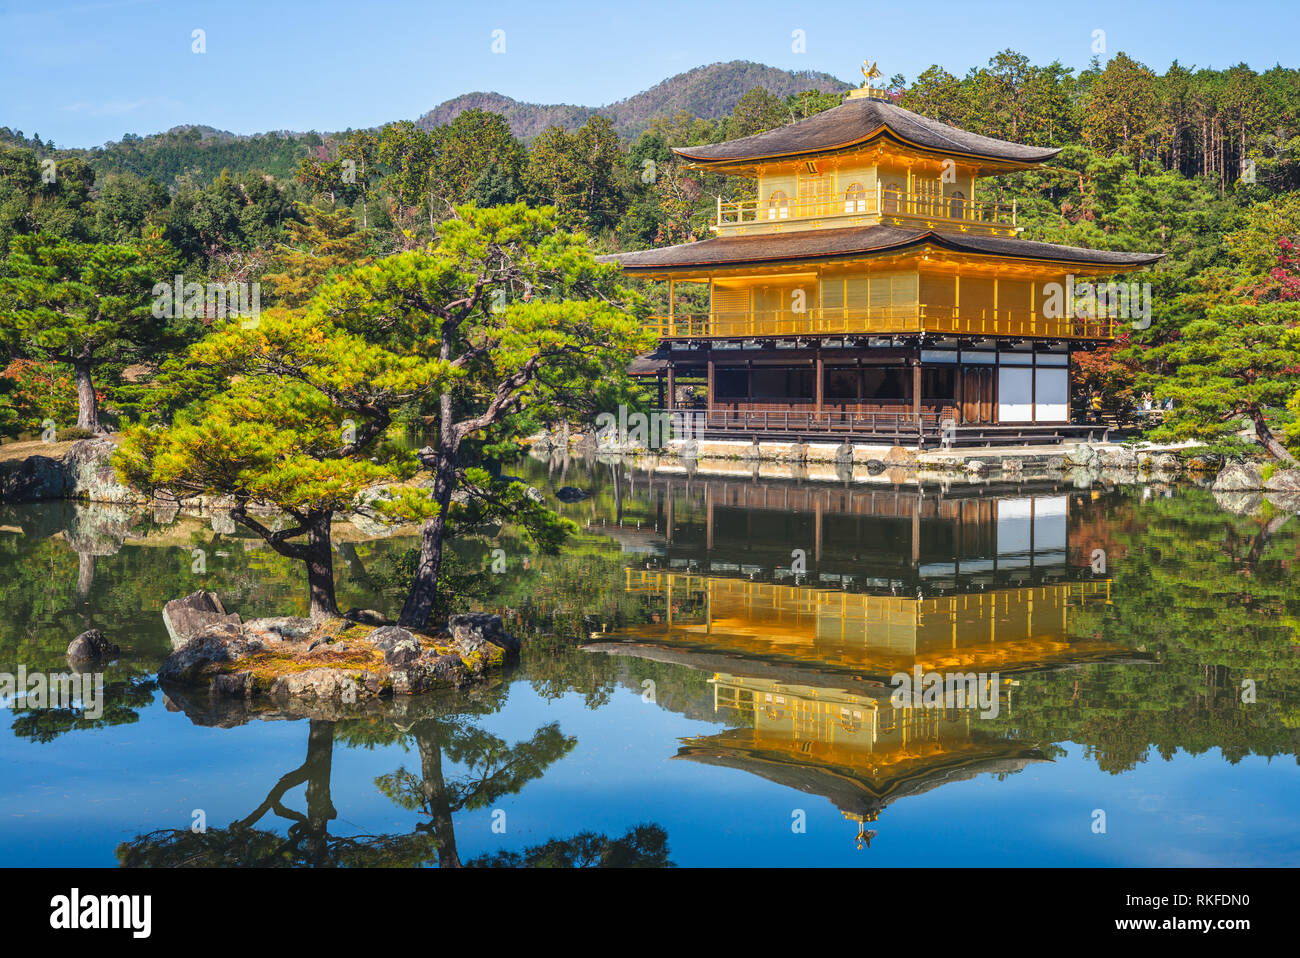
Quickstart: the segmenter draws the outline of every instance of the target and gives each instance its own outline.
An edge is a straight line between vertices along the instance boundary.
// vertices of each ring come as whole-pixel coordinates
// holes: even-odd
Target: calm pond
[[[102,715],[5,699],[0,738],[0,865],[286,864],[466,864],[833,865],[1300,865],[1300,590],[1300,520],[1258,501],[1221,502],[1197,486],[925,485],[754,477],[739,463],[725,476],[575,459],[513,466],[581,529],[559,556],[536,556],[507,528],[458,543],[457,569],[490,584],[480,607],[501,612],[526,644],[520,665],[491,686],[354,712],[252,709],[158,688],[155,673],[170,647],[160,614],[164,601],[207,587],[245,617],[306,611],[301,571],[243,534],[217,534],[201,520],[61,503],[0,508],[0,673],[64,672],[68,640],[94,626],[123,648],[105,672]],[[396,611],[390,580],[412,538],[373,539],[343,524],[335,560],[341,605]],[[973,675],[971,698],[922,696],[929,673]],[[923,676],[915,697],[895,695],[894,673]],[[557,503],[563,485],[590,493],[579,502]]]

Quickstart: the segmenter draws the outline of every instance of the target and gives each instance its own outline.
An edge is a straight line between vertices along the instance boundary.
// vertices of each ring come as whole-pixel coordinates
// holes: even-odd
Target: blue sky
[[[804,5],[779,0],[727,3],[619,0],[603,2],[388,2],[384,0],[228,0],[194,3],[153,0],[0,0],[0,124],[52,139],[60,146],[93,146],[131,133],[148,134],[182,123],[201,123],[243,134],[275,129],[340,130],[418,116],[447,98],[475,90],[496,91],[522,100],[600,105],[630,96],[675,73],[709,62],[743,58],[787,69],[821,70],[854,81],[863,56],[878,60],[886,77],[900,72],[910,79],[933,62],[959,74],[1010,46],[1042,64],[1054,60],[1082,69],[1092,55],[1093,31],[1105,30],[1106,57],[1121,49],[1159,71],[1175,58],[1187,66],[1225,67],[1244,60],[1256,69],[1300,65],[1295,42],[1300,12],[1295,0],[1259,0],[1233,8],[1207,2],[1037,2],[937,0],[911,5],[833,1]],[[206,54],[192,53],[192,32],[205,30]],[[493,30],[505,30],[505,53],[492,53]],[[805,31],[806,52],[792,50],[795,29]]]

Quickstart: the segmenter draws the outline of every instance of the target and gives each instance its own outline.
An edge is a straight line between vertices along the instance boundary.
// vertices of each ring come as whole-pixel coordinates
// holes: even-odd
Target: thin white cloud
[[[167,98],[147,97],[130,100],[126,99],[113,99],[97,102],[83,100],[74,102],[61,107],[64,112],[80,113],[92,116],[117,116],[127,114],[148,107],[173,108],[180,105],[177,101]]]

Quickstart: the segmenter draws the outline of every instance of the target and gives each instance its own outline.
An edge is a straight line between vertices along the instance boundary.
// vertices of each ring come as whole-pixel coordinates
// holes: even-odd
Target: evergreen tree
[[[1211,309],[1206,317],[1186,324],[1177,339],[1153,349],[1151,357],[1173,369],[1172,375],[1156,382],[1156,399],[1174,399],[1174,408],[1153,435],[1153,439],[1198,439],[1225,451],[1239,451],[1241,443],[1234,438],[1244,419],[1254,428],[1255,441],[1274,458],[1293,464],[1295,459],[1275,435],[1276,418],[1300,386],[1300,353],[1293,329],[1300,321],[1300,303],[1275,303],[1263,305],[1222,306]]]
[[[154,355],[167,344],[167,316],[155,316],[151,306],[154,285],[170,279],[171,254],[164,244],[144,243],[134,245],[77,243],[49,236],[15,238],[8,266],[11,275],[0,281],[0,320],[16,355],[67,364],[74,372],[78,401],[77,426],[96,432],[102,429],[94,372],[105,365],[141,360]]]
[[[290,222],[287,227],[288,242],[276,248],[272,267],[275,271],[264,275],[263,279],[270,284],[280,304],[289,307],[305,306],[331,271],[364,264],[369,261],[365,256],[366,238],[356,228],[351,212],[347,209],[331,212],[300,203],[297,208],[303,218],[303,222]]]

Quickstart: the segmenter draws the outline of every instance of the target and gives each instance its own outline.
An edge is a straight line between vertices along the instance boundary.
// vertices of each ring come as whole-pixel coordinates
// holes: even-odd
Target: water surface
[[[165,600],[208,587],[244,616],[306,611],[300,571],[249,537],[214,533],[202,520],[60,503],[0,508],[0,672],[67,671],[62,651],[77,632],[98,626],[124,651],[106,671],[103,716],[6,702],[0,741],[0,865],[238,864],[1047,865],[1297,865],[1300,701],[1295,564],[1300,553],[1300,521],[1266,501],[1220,500],[1196,486],[922,486],[879,479],[756,478],[734,465],[726,476],[573,459],[513,466],[580,528],[559,556],[535,555],[513,529],[487,529],[457,545],[456,567],[490,583],[481,605],[502,613],[526,642],[520,666],[486,687],[355,710],[251,707],[158,688],[155,671],[170,648],[159,612]],[[389,574],[410,538],[374,539],[344,526],[336,556],[341,605],[397,610]],[[977,676],[985,702],[898,702],[893,676],[915,671]],[[567,484],[589,497],[560,504],[553,493]]]

